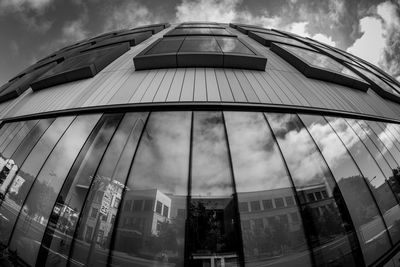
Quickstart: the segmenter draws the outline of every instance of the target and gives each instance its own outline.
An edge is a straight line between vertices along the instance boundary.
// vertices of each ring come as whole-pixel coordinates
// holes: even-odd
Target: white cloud
[[[299,35],[304,37],[308,37],[321,42],[327,44],[331,46],[336,46],[336,44],[332,39],[332,38],[328,36],[321,33],[315,34],[316,35],[311,35],[307,30],[307,26],[310,22],[296,22],[283,27],[285,31]]]
[[[53,1],[54,0],[0,0],[0,9],[4,11],[5,10],[23,11],[27,9],[31,9],[37,11],[41,11],[49,6]]]
[[[385,46],[384,30],[383,28],[382,21],[377,18],[373,17],[366,17],[360,20],[360,30],[364,33],[361,38],[355,41],[353,45],[347,49],[348,52],[355,55],[360,57],[372,63],[377,65],[383,53]]]
[[[234,22],[258,25],[268,28],[276,28],[297,34],[302,36],[309,37],[333,46],[337,45],[332,39],[332,38],[321,33],[313,35],[308,33],[307,28],[309,22],[304,20],[307,16],[302,16],[302,21],[294,21],[290,23],[285,23],[283,16],[269,16],[267,9],[260,15],[256,16],[247,10],[241,8],[242,0],[183,0],[176,8],[176,17],[178,21],[198,21],[229,22]],[[343,12],[344,4],[338,0],[332,0],[331,16],[337,20]]]
[[[356,40],[352,46],[347,49],[347,51],[360,57],[368,61],[373,64],[377,65],[389,73],[395,76],[400,76],[400,20],[399,16],[400,8],[400,3],[396,4],[395,2],[386,1],[376,6],[372,14],[360,20],[360,30],[363,34],[360,38]]]
[[[239,0],[197,0],[193,1],[187,0],[183,0],[181,4],[176,7],[176,16],[177,20],[182,21],[203,21],[226,22],[230,22],[235,20],[237,16],[237,12],[236,8],[241,1]]]
[[[132,1],[133,2],[127,2],[121,5],[116,6],[111,10],[107,10],[106,18],[107,20],[104,27],[104,31],[109,31],[118,29],[131,28],[138,26],[155,23],[160,21],[147,7],[140,4],[136,2]]]

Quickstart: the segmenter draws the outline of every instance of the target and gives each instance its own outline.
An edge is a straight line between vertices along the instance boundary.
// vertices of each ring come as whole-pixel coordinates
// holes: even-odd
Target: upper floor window
[[[307,77],[327,81],[355,88],[363,91],[367,91],[370,85],[347,67],[341,64],[332,58],[313,49],[306,49],[289,45],[277,44],[273,44],[270,49],[279,55],[294,66],[298,70],[303,73]]]
[[[266,63],[267,59],[259,54],[241,39],[235,37],[203,36],[188,36],[186,37],[169,37],[160,39],[147,48],[134,58],[134,62],[136,70],[171,67],[215,67],[238,68],[265,70]]]

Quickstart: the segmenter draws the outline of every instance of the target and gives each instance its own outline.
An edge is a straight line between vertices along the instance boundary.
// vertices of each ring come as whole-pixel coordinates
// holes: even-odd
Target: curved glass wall
[[[0,259],[0,265],[20,263],[33,266],[291,266],[359,266],[375,264],[400,242],[400,124],[299,114],[226,111],[172,111],[168,112],[141,112],[83,115],[5,123],[0,129],[0,244],[4,257]]]

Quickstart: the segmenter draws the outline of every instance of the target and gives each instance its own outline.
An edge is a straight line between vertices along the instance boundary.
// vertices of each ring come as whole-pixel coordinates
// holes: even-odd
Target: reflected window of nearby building
[[[294,199],[292,196],[288,196],[290,197],[285,197],[286,205],[287,206],[293,206],[295,204]]]
[[[272,199],[268,199],[266,200],[262,200],[264,209],[265,210],[273,209],[273,204]]]
[[[249,212],[249,210],[248,203],[246,202],[240,202],[239,205],[239,211],[242,212]]]
[[[251,207],[251,211],[260,211],[261,209],[260,202],[258,201],[251,201],[250,203]]]
[[[162,213],[162,206],[163,206],[161,202],[159,201],[158,200],[156,204],[156,208],[155,212],[161,215]]]
[[[314,193],[308,193],[307,195],[308,201],[312,202],[315,201],[316,201],[316,199]]]
[[[153,205],[154,201],[150,199],[146,199],[144,205],[144,211],[153,211]]]
[[[165,205],[164,204],[163,211],[163,215],[164,217],[168,217],[169,215],[169,207]]]
[[[98,209],[96,208],[92,208],[91,212],[91,216],[92,218],[96,218],[98,213]]]
[[[284,203],[283,198],[276,198],[274,199],[275,205],[275,207],[278,208],[283,208],[285,206]]]
[[[324,199],[328,198],[328,196],[327,191],[323,190],[322,192],[321,190],[321,193]]]

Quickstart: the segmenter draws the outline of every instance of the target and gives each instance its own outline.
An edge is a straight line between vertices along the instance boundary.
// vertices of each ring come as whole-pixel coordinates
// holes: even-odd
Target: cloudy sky
[[[55,50],[84,38],[115,29],[128,28],[158,22],[171,22],[192,21],[241,22],[290,31],[304,36],[308,36],[351,52],[379,66],[400,80],[400,0],[390,1],[368,0],[359,1],[351,0],[174,0],[170,1],[164,0],[0,0],[0,84],[4,83],[24,68]]]

